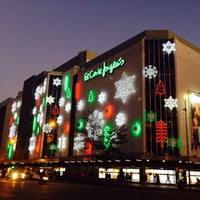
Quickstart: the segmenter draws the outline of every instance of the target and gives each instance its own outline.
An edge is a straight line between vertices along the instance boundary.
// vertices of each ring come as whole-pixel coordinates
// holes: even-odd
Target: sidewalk
[[[115,180],[110,180],[100,179],[96,180],[92,179],[79,179],[77,180],[70,180],[69,182],[79,183],[88,184],[92,184],[103,185],[111,187],[124,187],[131,188],[144,189],[159,190],[180,191],[182,190],[187,191],[191,191],[200,192],[200,186],[191,185],[191,187],[188,186],[183,189],[178,188],[177,185],[171,184],[152,184],[148,183],[142,184],[133,182],[129,183],[125,182],[119,182]]]

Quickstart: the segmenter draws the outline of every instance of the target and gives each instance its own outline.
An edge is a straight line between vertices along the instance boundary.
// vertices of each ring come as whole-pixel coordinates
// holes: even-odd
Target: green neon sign
[[[105,77],[107,72],[109,72],[111,75],[114,71],[114,70],[118,68],[119,67],[123,66],[125,64],[125,60],[121,57],[117,60],[115,60],[109,65],[107,65],[106,62],[103,62],[102,67],[100,67],[96,70],[91,70],[88,72],[84,73],[84,81],[88,81],[98,76],[100,76]]]

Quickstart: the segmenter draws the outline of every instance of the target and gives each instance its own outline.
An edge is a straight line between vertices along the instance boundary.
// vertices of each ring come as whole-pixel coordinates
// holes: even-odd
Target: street
[[[66,199],[71,200],[76,200],[85,199],[90,200],[94,199],[95,200],[99,199],[104,200],[121,199],[148,200],[146,199],[172,200],[179,199],[183,200],[194,199],[199,199],[200,192],[190,191],[173,190],[157,189],[157,190],[149,188],[147,189],[138,188],[133,186],[133,187],[126,188],[105,186],[97,185],[72,183],[60,182],[55,182],[57,181],[50,182],[46,185],[40,185],[37,181],[33,181],[25,180],[24,182],[1,179],[0,182],[0,199],[7,200],[12,200],[16,199],[25,200],[62,200]]]

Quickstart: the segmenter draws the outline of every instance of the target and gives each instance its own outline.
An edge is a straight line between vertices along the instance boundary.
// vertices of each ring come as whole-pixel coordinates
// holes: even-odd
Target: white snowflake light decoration
[[[144,70],[144,76],[150,79],[155,78],[158,72],[155,66],[149,65],[145,67]]]
[[[44,121],[44,112],[42,112],[38,114],[38,121],[40,126],[42,126]]]
[[[16,111],[14,114],[14,119],[16,120],[18,116],[18,113]]]
[[[60,98],[58,103],[60,107],[63,107],[65,104],[65,99],[66,98],[62,97]]]
[[[22,101],[18,101],[17,104],[17,108],[20,108],[22,104]]]
[[[102,104],[104,104],[106,102],[107,98],[107,93],[105,92],[101,92],[98,96],[98,102]]]
[[[124,104],[125,103],[126,103],[129,97],[136,92],[134,85],[135,75],[129,76],[124,72],[123,73],[120,80],[116,82],[115,83],[116,90],[117,90],[115,95],[114,97],[115,99],[120,98]]]
[[[54,85],[58,87],[60,84],[61,86],[61,79],[57,78],[55,79],[53,79],[53,85]]]
[[[11,111],[12,111],[13,114],[16,110],[17,108],[17,103],[15,102],[13,102]]]
[[[77,104],[77,110],[79,110],[80,111],[84,109],[85,105],[85,104],[84,100],[79,100]]]
[[[34,116],[37,112],[37,108],[35,106],[32,111],[32,113]]]
[[[65,106],[65,111],[68,113],[71,109],[71,103],[67,102],[67,104]]]
[[[178,107],[177,102],[179,100],[172,98],[172,97],[171,95],[168,99],[164,99],[165,103],[164,107],[168,107],[171,111],[174,107]]]
[[[52,126],[51,125],[47,123],[48,124],[44,124],[43,129],[44,132],[46,133],[50,133],[52,130]]]
[[[125,125],[127,119],[125,114],[123,113],[118,113],[115,120],[117,126],[120,126]]]
[[[57,121],[58,125],[62,125],[63,121],[64,120],[63,115],[59,115],[57,118]]]
[[[16,134],[16,132],[17,128],[15,124],[12,124],[9,131],[9,138],[13,138]]]
[[[46,98],[46,102],[50,104],[54,103],[54,101],[55,97],[52,97],[51,95]]]
[[[171,43],[169,40],[167,43],[162,44],[163,48],[163,52],[167,52],[169,55],[171,52],[175,52],[176,51],[175,47],[175,43]]]

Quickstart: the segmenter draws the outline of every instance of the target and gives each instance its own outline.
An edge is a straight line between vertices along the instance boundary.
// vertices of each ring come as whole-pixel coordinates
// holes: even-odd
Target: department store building
[[[113,180],[122,175],[128,174],[132,176],[132,182],[141,182],[142,175],[146,174],[148,183],[153,183],[155,174],[159,174],[161,184],[176,184],[177,170],[182,169],[186,174],[187,183],[191,178],[191,184],[195,183],[196,178],[200,178],[200,135],[200,81],[199,77],[200,61],[200,49],[176,34],[167,30],[148,30],[141,33],[98,56],[93,52],[85,51],[59,67],[49,72],[44,72],[25,81],[22,96],[18,97],[14,105],[7,116],[12,116],[4,124],[3,134],[1,142],[1,158],[2,165],[16,163],[24,163],[24,165],[52,167],[56,170],[61,170],[63,174],[70,176],[78,176],[102,178],[107,178],[107,173]],[[166,182],[168,175],[171,181]]]

